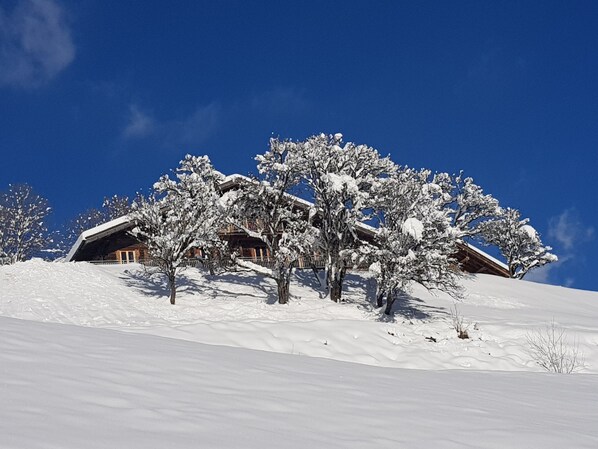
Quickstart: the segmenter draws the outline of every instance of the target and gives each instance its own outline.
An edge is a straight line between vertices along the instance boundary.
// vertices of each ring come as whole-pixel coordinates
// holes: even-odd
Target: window
[[[256,248],[256,256],[257,260],[266,260],[269,258],[268,249],[265,247],[260,247]]]
[[[126,250],[128,251],[121,251],[117,252],[119,253],[118,259],[122,265],[123,264],[132,263],[136,262],[135,257],[135,253],[134,251],[130,251]]]

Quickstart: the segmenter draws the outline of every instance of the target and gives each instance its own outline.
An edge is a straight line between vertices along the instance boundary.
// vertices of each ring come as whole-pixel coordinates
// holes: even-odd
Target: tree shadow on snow
[[[376,298],[376,281],[372,278],[349,273],[345,279],[343,287],[344,294],[342,296],[344,302],[351,304],[356,304],[359,308],[367,311],[371,311],[375,308]],[[357,290],[358,293],[355,298],[350,292]]]
[[[188,275],[189,270],[197,270],[197,268],[189,268],[177,274],[177,295],[183,293],[200,295],[204,297],[223,299],[235,299],[240,296],[253,297],[260,299],[265,299],[266,303],[273,304],[278,300],[276,286],[269,283],[267,279],[260,275],[239,276],[238,272],[226,272],[213,275],[205,275],[207,280],[214,282],[200,283]],[[168,297],[170,293],[166,278],[163,274],[147,270],[126,270],[122,278],[128,287],[132,287],[147,296],[159,298]],[[247,286],[256,289],[259,293],[240,292],[232,286]],[[223,285],[230,285],[232,289],[227,289]]]
[[[296,267],[293,271],[293,275],[299,284],[317,291],[321,291],[325,289],[325,285],[323,284],[325,281],[316,275],[313,270],[309,269],[296,269]],[[321,274],[322,270],[317,273]]]
[[[398,318],[410,320],[427,320],[436,315],[445,315],[449,312],[443,307],[433,306],[428,304],[423,300],[404,292],[401,292],[395,301],[391,310],[391,314],[389,315],[384,314],[385,305],[380,309],[380,314],[379,321],[388,322],[394,322],[398,320]]]
[[[242,286],[251,287],[263,293],[259,294],[244,292],[240,292],[234,289],[228,290],[224,289],[221,285],[212,285],[210,287],[215,295],[229,294],[233,300],[239,296],[244,296],[253,297],[261,299],[265,298],[266,304],[275,304],[278,300],[278,295],[276,285],[272,280],[262,275],[250,272],[248,276],[237,274],[240,272],[224,272],[214,276],[213,279],[220,284],[224,283],[231,286]]]
[[[343,285],[343,289],[341,297],[341,303],[354,305],[358,308],[371,313],[375,309],[376,289],[376,284],[374,279],[363,275],[349,272],[346,276]],[[312,270],[305,269],[293,271],[298,284],[310,288],[319,293],[321,299],[325,299],[327,292],[324,275],[323,271],[319,271],[317,276]]]
[[[158,298],[169,297],[170,291],[166,277],[162,274],[148,270],[124,270],[125,276],[121,276],[127,286],[135,289],[145,295]],[[202,293],[202,286],[193,279],[184,274],[186,273],[182,272],[177,275],[177,294],[184,293]]]

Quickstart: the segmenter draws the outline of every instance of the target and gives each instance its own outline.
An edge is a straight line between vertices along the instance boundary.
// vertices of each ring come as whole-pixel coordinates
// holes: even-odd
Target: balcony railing
[[[294,268],[301,269],[323,269],[325,266],[325,259],[318,256],[302,256],[293,264]],[[265,257],[261,258],[257,257],[236,257],[237,260],[250,262],[263,267],[272,269],[274,266],[274,260],[269,257]],[[182,266],[191,267],[202,268],[206,266],[206,260],[199,258],[190,258],[183,261]],[[116,260],[94,260],[88,262],[95,265],[116,265],[127,264],[127,262]],[[151,259],[142,259],[131,263],[138,263],[147,266],[154,266],[157,264]],[[367,269],[366,264],[351,268],[359,270]]]

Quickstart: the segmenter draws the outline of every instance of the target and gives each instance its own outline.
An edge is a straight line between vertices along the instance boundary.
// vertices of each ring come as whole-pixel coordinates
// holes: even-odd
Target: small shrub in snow
[[[534,362],[549,372],[570,374],[580,370],[584,367],[584,359],[579,350],[578,343],[569,344],[565,330],[557,326],[554,320],[543,329],[529,333],[526,336],[530,354]]]
[[[451,308],[450,314],[452,326],[455,330],[457,332],[458,338],[463,339],[469,339],[468,330],[468,326],[465,322],[464,318],[456,304]]]

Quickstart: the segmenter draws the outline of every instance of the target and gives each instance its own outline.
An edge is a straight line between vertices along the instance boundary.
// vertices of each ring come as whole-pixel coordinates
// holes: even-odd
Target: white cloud
[[[566,251],[571,251],[574,247],[580,243],[586,242],[594,238],[595,229],[591,226],[585,226],[581,221],[575,208],[565,209],[560,215],[551,218],[549,221],[548,238],[556,240]]]
[[[36,87],[45,83],[52,79],[72,62],[75,56],[75,48],[64,12],[60,5],[55,0],[19,0],[13,10],[9,12],[0,7],[0,86],[25,87]]]
[[[549,226],[547,234],[549,240],[553,241],[561,251],[557,252],[559,259],[556,263],[552,263],[532,271],[527,275],[526,280],[543,283],[558,284],[569,287],[573,285],[575,280],[571,275],[563,277],[565,273],[570,272],[579,261],[578,249],[580,245],[594,238],[595,231],[594,227],[585,225],[580,218],[579,214],[575,208],[570,208],[565,210],[560,214],[549,219]],[[564,274],[562,269],[564,264],[567,264]]]
[[[133,104],[129,108],[129,117],[128,122],[123,132],[124,137],[129,138],[141,138],[150,135],[155,129],[155,121],[146,113],[141,110],[138,106]]]
[[[538,283],[555,284],[556,282],[554,274],[562,265],[566,263],[574,257],[571,255],[559,255],[558,261],[548,264],[536,269],[529,272],[524,279],[528,281],[536,282]],[[566,282],[567,286],[571,286],[575,280],[571,278],[567,278]]]

